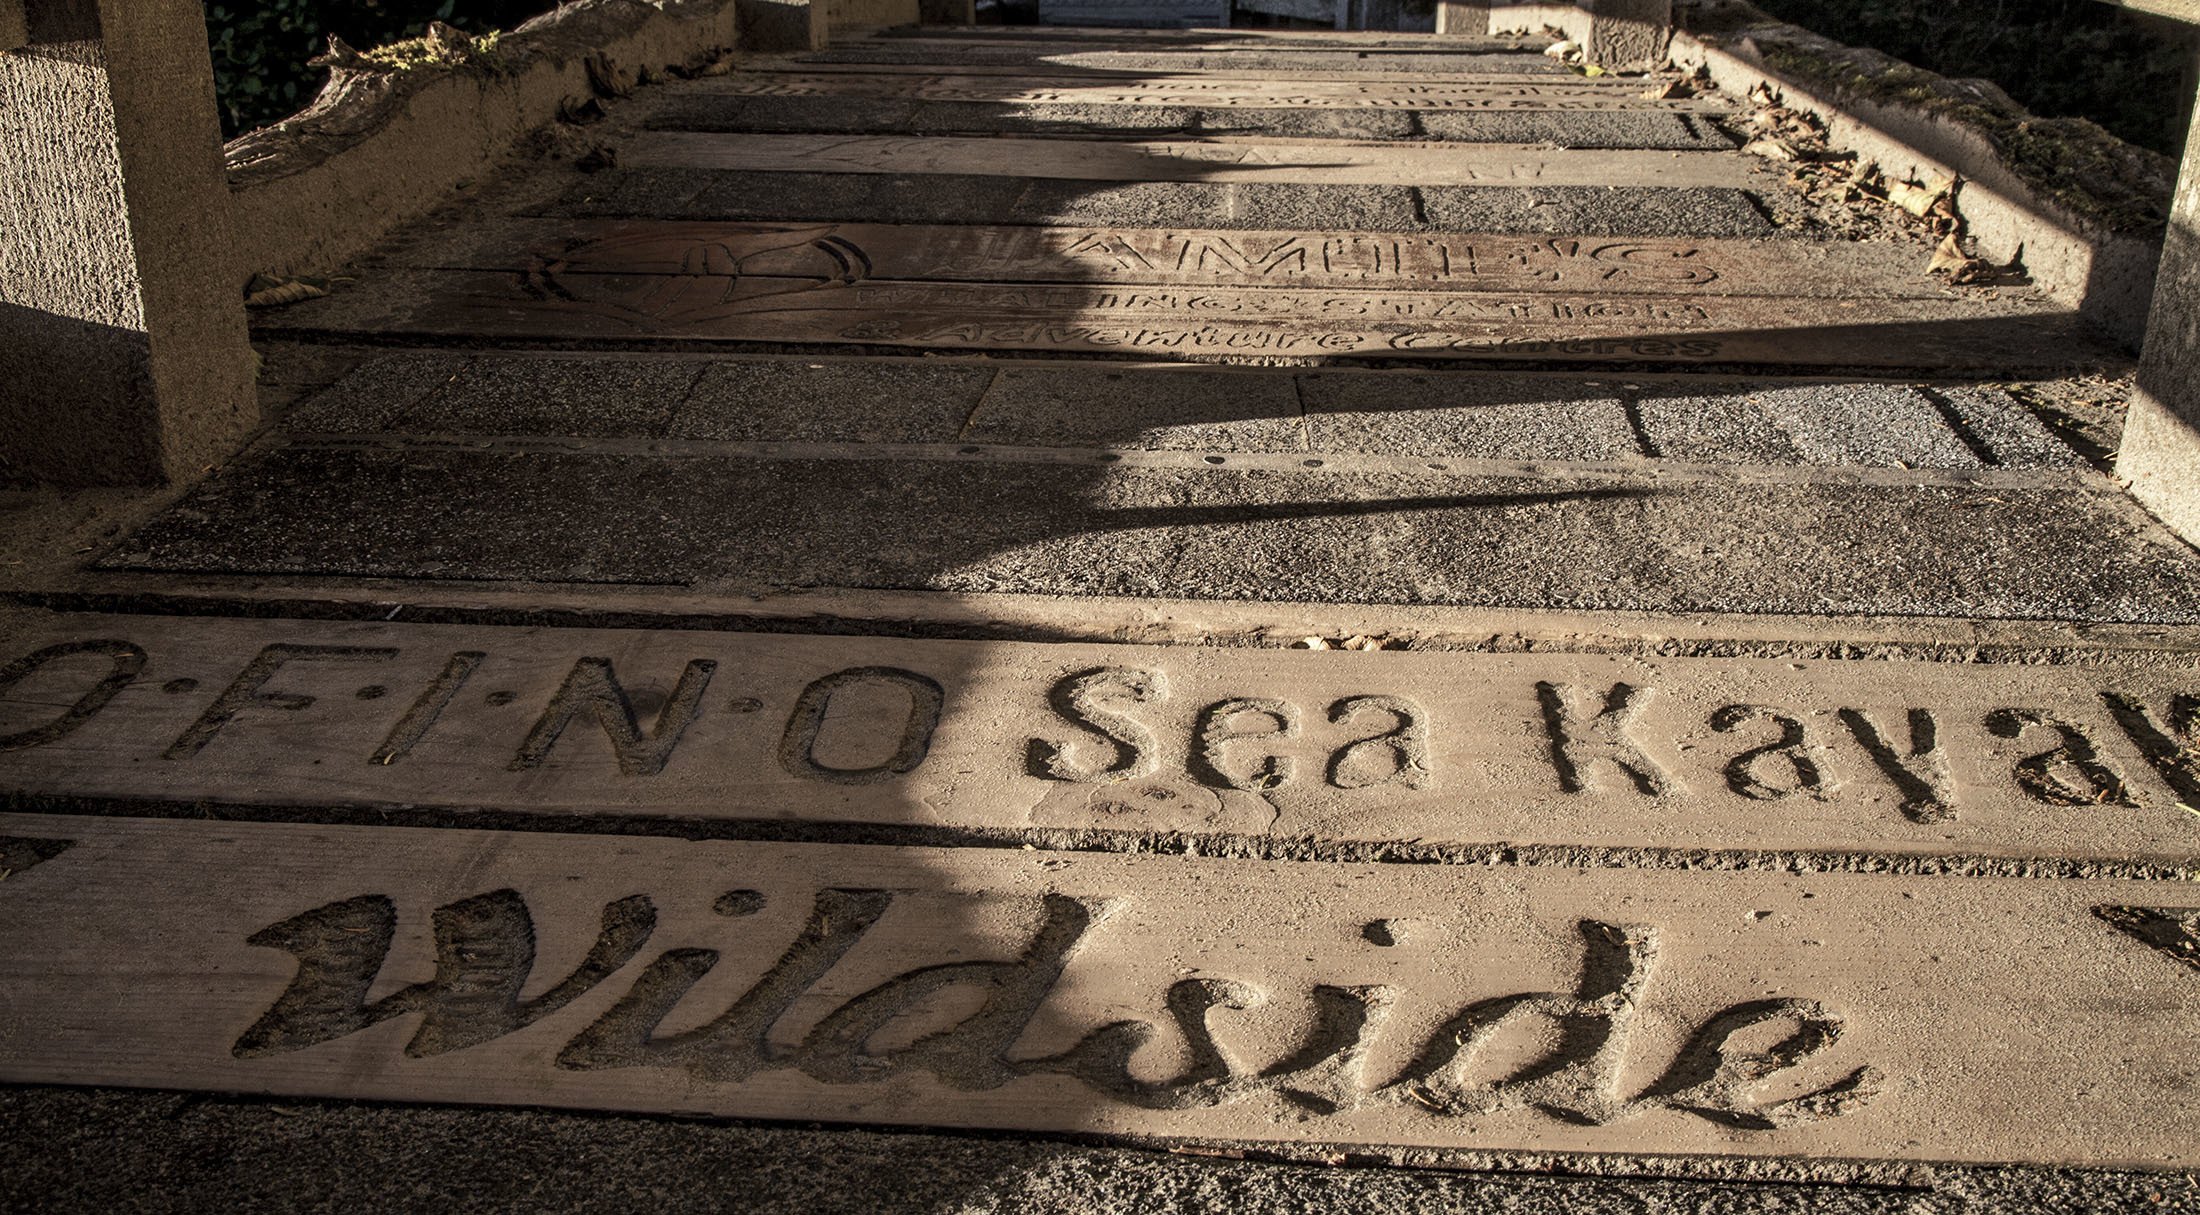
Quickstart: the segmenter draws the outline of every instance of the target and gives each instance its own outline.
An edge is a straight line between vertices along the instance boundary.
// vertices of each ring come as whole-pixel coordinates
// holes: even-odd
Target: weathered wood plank
[[[792,135],[657,131],[640,134],[621,146],[620,164],[632,168],[722,169],[749,172],[830,172],[955,174],[1108,181],[1280,182],[1457,186],[1488,185],[1689,188],[1745,188],[1763,177],[1753,161],[1731,153],[1651,151],[1575,151],[1508,145],[1449,147],[1233,141],[1108,141],[1010,138]]]
[[[724,96],[887,98],[900,100],[1155,106],[1196,105],[1213,108],[1378,108],[1457,111],[1601,111],[1710,112],[1727,108],[1722,104],[1702,97],[1667,99],[1644,96],[1641,82],[1557,79],[1527,83],[1485,84],[1471,79],[1422,84],[1403,83],[1374,79],[1362,82],[1307,80],[1214,80],[1160,77],[1102,83],[1086,77],[1012,77],[835,73],[798,74],[731,75],[697,83],[697,90]]]
[[[1448,866],[1358,866],[973,850],[771,845],[539,834],[5,816],[11,875],[0,889],[0,988],[9,993],[0,1078],[401,1100],[561,1106],[774,1118],[1506,1151],[2172,1166],[2200,1162],[2191,1045],[2200,1026],[2189,948],[2200,917],[2188,888],[2169,883]]]
[[[1576,294],[1607,296],[1829,298],[1850,301],[1912,299],[1939,302],[1960,313],[1975,299],[1917,272],[1914,262],[1862,243],[1740,238],[1657,238],[1358,231],[1328,232],[1108,227],[529,219],[485,222],[442,233],[425,234],[388,252],[387,264],[423,269],[489,271],[524,276],[549,294],[587,300],[592,279],[623,276],[677,277],[692,287],[696,298],[732,299],[744,278],[870,284],[1062,284],[1093,288],[1163,286],[1337,292]],[[1301,322],[1352,315],[1341,301],[1310,304]]]
[[[407,333],[471,339],[643,340],[874,345],[908,348],[1137,354],[1632,362],[1734,365],[1899,368],[1923,374],[1978,368],[2002,375],[2117,357],[2081,319],[2043,303],[2026,309],[1956,300],[1877,301],[1867,314],[1841,300],[1615,293],[1306,290],[838,281],[760,277],[560,274],[550,295],[539,280],[515,273],[395,271],[379,273],[375,291],[307,302],[285,312],[279,333]]]
[[[67,618],[11,643],[0,671],[0,792],[67,798],[105,796],[268,805],[421,806],[976,830],[1165,832],[1453,847],[1491,844],[2114,859],[2191,864],[2200,854],[2200,778],[2172,703],[2200,681],[2191,655],[2076,669],[1934,663],[1324,652],[98,616]]]

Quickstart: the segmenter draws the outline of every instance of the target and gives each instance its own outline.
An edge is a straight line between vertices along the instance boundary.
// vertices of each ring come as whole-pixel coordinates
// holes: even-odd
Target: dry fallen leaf
[[[1889,180],[1885,188],[1888,201],[1915,217],[1922,218],[1949,199],[1954,186],[1953,180],[1936,177],[1923,183]]]
[[[1562,60],[1581,52],[1582,48],[1580,43],[1570,40],[1565,40],[1553,44],[1544,50],[1543,54],[1548,57]]]
[[[1794,162],[1800,159],[1800,154],[1794,147],[1783,140],[1769,137],[1763,137],[1752,141],[1744,147],[1743,152],[1782,162]]]
[[[1994,275],[1994,267],[1982,260],[1964,253],[1958,234],[1951,232],[1944,238],[1936,249],[1927,270],[1928,274],[1947,274],[1951,283],[1960,285],[1985,281]]]
[[[326,288],[316,282],[283,279],[272,275],[258,274],[247,284],[245,302],[248,307],[257,308],[278,307],[328,295]]]

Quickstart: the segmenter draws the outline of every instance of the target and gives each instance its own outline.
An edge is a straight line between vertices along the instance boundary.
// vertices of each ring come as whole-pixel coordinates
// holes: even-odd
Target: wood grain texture
[[[15,854],[47,856],[0,883],[0,983],[9,1007],[0,1078],[375,1099],[537,1105],[728,1116],[1351,1145],[1882,1160],[2191,1165],[2200,1159],[2192,1057],[2200,976],[2171,949],[2198,914],[2187,890],[2155,883],[1449,866],[1356,866],[1016,852],[739,844],[533,834],[5,816]]]
[[[1301,651],[773,636],[709,632],[542,629],[79,616],[13,641],[0,666],[0,791],[51,798],[118,797],[247,805],[480,809],[545,815],[620,814],[716,822],[839,824],[968,832],[1092,831],[1453,848],[1517,845],[2127,860],[2190,865],[2200,854],[2200,781],[2172,704],[2200,679],[2188,654],[2061,669],[1917,662]]]

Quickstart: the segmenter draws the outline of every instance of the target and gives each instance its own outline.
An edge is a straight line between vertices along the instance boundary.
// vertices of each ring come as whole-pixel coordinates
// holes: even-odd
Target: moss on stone
[[[435,67],[445,68],[476,67],[493,72],[503,71],[505,64],[499,49],[502,32],[493,32],[477,37],[444,27],[421,37],[403,40],[363,52],[363,58],[380,68],[400,72]]]

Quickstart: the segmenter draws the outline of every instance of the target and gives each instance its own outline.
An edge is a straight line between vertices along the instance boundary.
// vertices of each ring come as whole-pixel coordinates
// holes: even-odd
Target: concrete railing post
[[[824,50],[829,40],[825,0],[737,0],[736,11],[739,44],[742,50],[763,53],[782,53]]]
[[[0,0],[4,12],[24,14],[24,45],[0,53],[0,272],[0,457],[13,473],[65,485],[146,484],[186,478],[228,454],[259,421],[241,285],[230,277],[229,202],[203,10],[197,0]]]
[[[1664,61],[1672,35],[1673,19],[1672,0],[1580,0],[1580,5],[1590,13],[1589,34],[1585,51],[1589,63],[1613,70],[1656,67]]]
[[[1435,31],[1440,34],[1485,35],[1489,33],[1491,21],[1491,5],[1488,0],[1437,0]]]
[[[2137,379],[2116,464],[2117,473],[2130,482],[2133,494],[2188,541],[2200,542],[2200,140],[2188,132],[2160,260]]]

